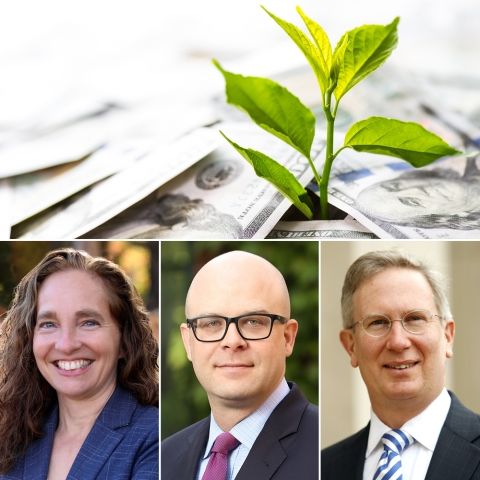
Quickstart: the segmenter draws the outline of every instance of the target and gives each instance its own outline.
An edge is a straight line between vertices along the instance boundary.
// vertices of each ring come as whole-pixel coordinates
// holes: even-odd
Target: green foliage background
[[[310,401],[318,405],[318,242],[271,242],[265,241],[255,242],[162,242],[161,251],[161,425],[161,434],[163,438],[207,416],[210,412],[206,395],[196,379],[192,367],[185,354],[178,326],[184,321],[184,302],[189,285],[194,275],[204,264],[217,255],[233,250],[242,250],[257,254],[267,259],[283,273],[290,292],[292,311],[292,318],[299,320],[299,330],[293,355],[287,361],[287,379],[296,382]]]

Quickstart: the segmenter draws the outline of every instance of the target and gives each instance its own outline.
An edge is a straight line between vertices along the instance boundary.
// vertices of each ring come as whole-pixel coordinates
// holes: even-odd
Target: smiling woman
[[[131,478],[158,479],[158,348],[150,328],[146,311],[130,280],[118,266],[110,261],[71,249],[52,251],[21,280],[1,328],[0,363],[0,478],[17,479],[29,478],[42,479],[86,478],[104,479]]]

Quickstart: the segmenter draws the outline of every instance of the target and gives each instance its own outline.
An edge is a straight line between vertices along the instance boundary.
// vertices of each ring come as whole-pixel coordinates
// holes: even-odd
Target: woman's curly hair
[[[33,354],[33,338],[36,321],[37,299],[39,290],[45,279],[56,272],[68,270],[81,270],[96,276],[102,280],[108,293],[108,302],[112,316],[118,321],[121,334],[121,351],[125,353],[118,362],[117,380],[119,385],[131,392],[142,405],[158,405],[158,345],[151,331],[147,312],[133,284],[118,265],[101,257],[93,257],[82,251],[66,248],[51,252],[21,280],[15,290],[13,299],[9,309],[0,325],[0,474],[8,471],[25,451],[32,441],[41,436],[44,419],[48,411],[56,401],[56,393],[39,372]]]

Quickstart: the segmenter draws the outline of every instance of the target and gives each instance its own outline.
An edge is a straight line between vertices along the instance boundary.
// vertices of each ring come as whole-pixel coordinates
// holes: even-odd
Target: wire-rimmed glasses
[[[279,315],[266,313],[258,313],[254,312],[235,317],[226,317],[218,315],[206,315],[186,320],[188,327],[192,329],[195,337],[198,341],[205,342],[217,342],[223,340],[231,323],[234,323],[240,336],[245,340],[262,340],[268,338],[271,334],[274,322],[286,323],[287,319]]]
[[[431,313],[429,310],[417,309],[406,313],[399,319],[392,319],[386,315],[380,314],[373,314],[369,315],[362,320],[356,322],[349,328],[354,328],[356,324],[360,324],[365,333],[373,337],[381,337],[387,335],[391,330],[393,322],[400,321],[406,332],[416,335],[424,334],[427,330],[429,324],[435,316],[440,320],[442,319],[439,315]]]

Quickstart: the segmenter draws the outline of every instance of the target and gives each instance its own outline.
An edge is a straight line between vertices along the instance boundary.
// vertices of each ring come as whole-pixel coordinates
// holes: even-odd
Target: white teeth
[[[389,366],[389,368],[398,369],[406,369],[411,367],[415,364],[411,363],[413,364],[398,365],[394,366]]]
[[[59,368],[63,370],[67,370],[68,371],[83,368],[89,365],[93,361],[89,360],[83,360],[65,361],[59,360],[57,363]]]

